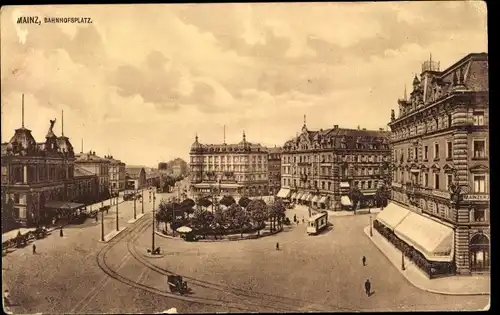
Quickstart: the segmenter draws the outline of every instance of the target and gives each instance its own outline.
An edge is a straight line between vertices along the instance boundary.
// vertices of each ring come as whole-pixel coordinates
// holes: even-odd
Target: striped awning
[[[311,201],[313,199],[313,195],[309,193],[307,196],[306,201]]]
[[[352,206],[352,203],[349,197],[350,196],[341,196],[341,204],[344,206]]]
[[[282,187],[276,196],[280,198],[288,198],[288,197],[290,194],[290,189],[283,188]]]
[[[308,200],[309,194],[310,193],[304,193],[301,198],[301,200],[305,200],[304,201]]]
[[[291,195],[291,199],[296,199],[297,195],[297,193],[294,193]]]
[[[297,201],[298,200],[302,200],[301,199],[303,195],[303,192],[298,192],[296,196]]]
[[[324,203],[325,204],[328,197],[326,196],[322,196],[319,201],[319,203]]]
[[[311,201],[314,203],[318,202],[319,198],[320,197],[316,195],[316,196],[313,197]]]

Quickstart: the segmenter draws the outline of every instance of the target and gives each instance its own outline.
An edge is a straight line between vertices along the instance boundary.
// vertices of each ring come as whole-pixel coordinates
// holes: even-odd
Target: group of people
[[[35,243],[33,243],[32,246],[32,253],[35,254],[36,254],[36,248],[37,248]],[[61,225],[59,233],[60,237],[63,237],[64,235],[63,231],[63,227]]]

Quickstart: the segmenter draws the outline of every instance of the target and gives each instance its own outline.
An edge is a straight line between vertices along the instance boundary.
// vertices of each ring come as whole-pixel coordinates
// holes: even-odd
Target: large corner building
[[[414,77],[412,93],[399,100],[399,114],[392,111],[390,120],[393,167],[392,202],[379,215],[374,226],[398,247],[404,249],[406,255],[431,277],[449,273],[467,274],[490,271],[489,175],[488,90],[488,55],[484,53],[474,53],[466,56],[441,72],[439,64],[431,59],[423,63],[421,77]]]

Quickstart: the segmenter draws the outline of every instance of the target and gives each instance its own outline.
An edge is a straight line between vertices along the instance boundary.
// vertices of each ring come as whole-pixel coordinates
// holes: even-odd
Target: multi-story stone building
[[[268,161],[266,148],[260,145],[247,142],[244,132],[242,142],[235,144],[202,144],[198,142],[198,136],[196,136],[195,142],[192,144],[190,154],[190,172],[191,190],[195,195],[212,194],[215,189],[220,195],[249,196],[267,195],[269,190],[268,173]]]
[[[286,192],[282,191],[280,193],[281,185],[281,153],[282,149],[276,146],[273,148],[268,148],[268,171],[269,189],[271,194],[277,194],[279,198],[281,196],[286,196]]]
[[[136,166],[127,166],[126,169],[126,189],[132,190],[136,190],[146,188],[147,186],[147,177],[146,172],[144,167]]]
[[[69,202],[80,198],[80,192],[74,184],[75,168],[75,157],[72,145],[62,129],[62,134],[59,138],[54,134],[53,129],[56,119],[52,120],[44,142],[37,143],[29,130],[24,125],[24,96],[23,99],[23,115],[21,128],[16,129],[14,135],[9,142],[1,144],[1,156],[2,178],[1,184],[2,194],[2,220],[8,220],[15,224],[31,226],[38,224],[48,223],[60,213],[79,209],[86,205]]]
[[[122,191],[125,190],[126,182],[125,176],[126,176],[125,170],[126,164],[119,160],[112,158],[114,157],[109,155],[104,157],[106,159],[110,161],[109,168],[109,181],[111,185],[111,190],[114,192]]]
[[[390,175],[389,169],[391,153],[389,146],[389,132],[383,130],[349,129],[341,128],[337,125],[330,129],[313,131],[308,130],[305,121],[300,135],[284,144],[282,154],[281,186],[285,191],[283,195],[289,193],[292,201],[308,204],[320,208],[339,209],[343,206],[348,207],[353,206],[349,197],[351,187],[357,186],[362,192],[367,203],[371,204],[378,187],[389,181]]]
[[[384,228],[387,235],[395,235],[412,249],[409,254],[418,257],[418,265],[429,274],[454,273],[465,274],[488,271],[490,266],[489,240],[490,236],[489,211],[489,164],[488,109],[489,105],[488,90],[488,57],[486,53],[474,53],[466,56],[443,71],[439,71],[439,64],[431,60],[424,62],[420,79],[415,76],[410,96],[399,100],[399,116],[392,111],[389,125],[392,131],[393,168],[392,203],[379,216],[377,220]]]
[[[82,169],[93,174],[97,176],[99,185],[98,192],[99,197],[103,199],[107,198],[111,192],[110,179],[109,181],[110,175],[109,169],[111,163],[108,159],[97,156],[95,152],[91,150],[87,153],[82,152],[76,155],[75,168]]]

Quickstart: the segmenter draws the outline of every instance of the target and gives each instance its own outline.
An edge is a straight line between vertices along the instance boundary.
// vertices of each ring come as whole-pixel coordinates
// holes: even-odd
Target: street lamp
[[[142,195],[141,201],[142,207],[142,214],[144,214],[144,189],[141,189]]]
[[[134,198],[134,220],[136,220],[136,203],[137,195],[137,191],[135,191]]]
[[[154,256],[155,250],[155,201],[156,197],[154,191],[153,193],[153,209],[152,232],[152,245],[151,252]]]
[[[103,242],[105,241],[104,236],[104,211],[101,207],[100,211],[101,213],[101,241]]]
[[[406,268],[405,268],[404,253],[402,249],[401,253],[402,253],[401,269],[404,271]]]
[[[118,206],[118,200],[116,200],[116,231],[119,231],[119,218],[118,209],[119,211]]]

